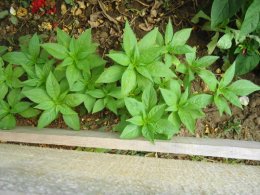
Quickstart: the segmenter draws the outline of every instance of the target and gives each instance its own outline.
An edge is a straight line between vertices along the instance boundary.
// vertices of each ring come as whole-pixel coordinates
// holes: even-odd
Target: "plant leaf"
[[[124,67],[116,65],[114,65],[104,70],[97,80],[96,83],[112,83],[117,81],[121,79],[122,76],[125,69]]]
[[[198,73],[199,77],[201,77],[201,78],[208,86],[211,91],[215,91],[216,87],[218,83],[218,81],[215,76],[212,72],[204,69],[201,69]]]
[[[130,62],[130,59],[129,58],[125,53],[121,52],[110,52],[108,55],[109,59],[110,58],[115,62],[119,64],[124,66],[128,66]]]
[[[131,57],[133,53],[133,51],[137,44],[137,40],[135,35],[128,22],[129,21],[126,21],[124,30],[123,39],[123,47],[128,57]]]
[[[142,95],[142,101],[145,106],[146,109],[149,109],[155,106],[157,102],[157,94],[153,87],[152,86],[148,86],[147,89],[146,87]]]
[[[68,94],[65,98],[65,103],[70,107],[74,107],[78,106],[82,103],[84,102],[86,96],[83,94]]]
[[[16,125],[16,121],[14,116],[11,114],[9,114],[7,115],[1,119],[0,120],[0,129],[14,129]]]
[[[132,116],[135,116],[142,115],[142,114],[144,111],[144,105],[140,102],[133,98],[125,98],[125,104],[128,111]]]
[[[121,83],[122,95],[126,96],[135,88],[136,84],[136,74],[134,70],[130,68],[127,68],[125,72],[124,72],[122,76]]]
[[[50,72],[48,77],[46,81],[46,90],[49,96],[53,98],[53,99],[57,99],[59,96],[61,91],[60,90],[60,86],[57,80],[53,74],[54,73]]]
[[[229,86],[227,88],[233,92],[235,94],[240,96],[244,96],[249,95],[249,94],[260,90],[260,87],[257,85],[256,85],[250,81],[246,80],[240,80],[236,81]]]
[[[135,116],[129,119],[127,119],[127,121],[133,124],[138,126],[142,126],[143,124],[143,118],[140,116]]]
[[[38,123],[37,127],[40,128],[46,127],[48,125],[57,118],[58,114],[55,110],[55,108],[53,108],[49,110],[45,110],[41,115],[38,121]]]
[[[67,125],[71,128],[75,130],[80,130],[80,121],[78,115],[79,114],[72,114],[66,115],[68,114],[63,114],[63,120],[65,121],[66,125]]]
[[[230,84],[234,77],[235,73],[235,63],[231,65],[226,71],[224,75],[219,84],[220,87],[225,87]]]
[[[129,124],[131,125],[127,125],[124,129],[120,136],[120,138],[125,139],[132,139],[140,136],[141,135],[141,131],[139,127],[135,125]]]
[[[185,44],[189,38],[191,33],[192,28],[191,30],[191,28],[187,28],[180,30],[174,33],[171,43],[171,46],[180,46]]]
[[[179,116],[181,121],[192,134],[194,134],[195,126],[196,121],[193,118],[190,112],[188,111],[190,110],[180,109],[178,110],[178,114]]]
[[[42,44],[42,46],[44,49],[45,50],[51,55],[55,58],[62,60],[66,58],[67,56],[68,58],[68,52],[66,48],[62,45],[55,43],[44,43],[46,44]]]

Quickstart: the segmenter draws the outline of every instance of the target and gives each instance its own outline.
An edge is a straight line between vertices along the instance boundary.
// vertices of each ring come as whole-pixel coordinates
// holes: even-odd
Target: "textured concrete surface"
[[[161,159],[127,156],[62,150],[13,145],[0,144],[0,194],[114,194],[199,194],[246,194],[244,195],[260,194],[260,167],[199,162]]]

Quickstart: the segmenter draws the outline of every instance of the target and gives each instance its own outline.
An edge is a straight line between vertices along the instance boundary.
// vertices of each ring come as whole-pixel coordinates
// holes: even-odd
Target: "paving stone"
[[[0,144],[0,194],[95,194],[180,194],[246,194],[244,195],[260,194],[260,167],[256,166],[236,165],[178,160],[148,158],[142,157],[83,152],[24,146],[5,144]]]

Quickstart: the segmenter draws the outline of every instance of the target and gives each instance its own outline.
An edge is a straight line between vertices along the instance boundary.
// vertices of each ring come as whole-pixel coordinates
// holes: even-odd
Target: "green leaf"
[[[179,116],[178,113],[179,112],[173,112],[169,115],[168,119],[173,125],[173,127],[177,130],[179,130],[181,125],[181,121]]]
[[[90,47],[90,46],[94,44],[92,42],[91,29],[87,29],[87,30],[83,32],[77,40],[77,44],[79,45],[79,50],[83,50]]]
[[[45,110],[41,115],[38,121],[38,123],[37,127],[40,128],[46,127],[48,125],[57,118],[58,114],[55,109],[56,108],[53,108],[49,110]]]
[[[28,50],[29,48],[29,52],[33,57],[35,59],[36,59],[40,53],[40,43],[39,38],[36,33],[35,33],[31,39],[30,39],[29,43],[29,47]]]
[[[259,63],[260,59],[260,58],[259,54],[255,53],[249,54],[245,56],[243,54],[239,54],[236,58],[235,62],[236,64],[236,74],[238,75],[242,75],[252,71],[255,67],[256,68]]]
[[[148,86],[147,89],[146,87],[142,95],[142,101],[145,106],[145,108],[149,109],[150,108],[155,106],[157,102],[157,94],[153,87],[152,86]]]
[[[63,114],[63,119],[68,127],[69,127],[75,130],[80,130],[80,122],[79,118],[77,114],[72,114],[66,115],[68,114]]]
[[[157,60],[158,60],[158,59],[162,54],[162,49],[164,48],[155,46],[153,47],[148,48],[140,54],[140,57],[138,57],[140,62],[144,64],[150,64]]]
[[[244,20],[241,27],[239,36],[240,38],[247,35],[252,32],[256,30],[259,25],[260,15],[260,4],[259,0],[254,0],[248,8],[246,12]]]
[[[20,113],[28,109],[31,105],[31,103],[27,102],[18,102],[18,103],[14,105],[11,111],[13,114]]]
[[[220,96],[214,96],[214,102],[216,105],[219,111],[220,115],[221,116],[222,116],[224,112],[225,112],[230,115],[231,115],[231,111],[227,102],[224,97]]]
[[[0,100],[4,99],[4,98],[8,92],[8,88],[6,84],[5,83],[1,83],[3,84],[0,84],[0,92],[1,90],[0,96]]]
[[[222,93],[224,97],[234,105],[242,109],[242,106],[239,99],[236,95],[236,94],[232,92],[232,91],[227,88],[228,89],[225,89],[221,90]]]
[[[200,108],[204,108],[208,105],[212,103],[213,99],[213,96],[212,95],[204,94],[197,94],[199,95],[195,95],[189,98],[188,103],[193,104],[199,107]]]
[[[95,90],[90,90],[86,93],[88,94],[92,96],[92,97],[99,98],[104,98],[105,96],[105,94],[103,90],[99,89],[93,89]]]
[[[173,135],[177,133],[178,132],[178,128],[175,128],[171,122],[165,119],[160,119],[162,120],[157,121],[154,126],[155,126],[157,134],[158,133],[163,134],[167,136],[167,139],[171,139]]]
[[[44,101],[40,103],[36,106],[34,107],[41,110],[49,110],[55,107],[55,105],[53,101]]]
[[[179,103],[180,105],[184,105],[187,101],[189,96],[189,88],[186,88],[184,92],[181,96]]]
[[[50,72],[48,77],[46,81],[46,88],[48,95],[54,99],[57,99],[59,96],[61,91],[60,90],[60,86],[54,75],[53,76],[52,72]]]
[[[138,126],[130,124],[131,125],[127,125],[124,129],[120,136],[120,138],[125,139],[132,139],[140,136],[141,134],[140,128]]]
[[[123,37],[123,47],[128,57],[131,57],[133,53],[133,51],[137,44],[137,40],[136,37],[129,24],[128,21],[126,21],[125,26]]]
[[[173,35],[173,28],[171,20],[169,19],[168,23],[166,27],[165,36],[165,45],[167,45],[172,41]]]
[[[122,76],[125,69],[124,67],[116,65],[112,66],[104,70],[97,80],[96,83],[110,83],[115,82],[121,79]]]
[[[24,95],[32,101],[39,104],[40,103],[45,101],[49,101],[51,100],[50,98],[44,90],[40,88],[34,88],[36,89],[27,90],[22,92]]]
[[[156,44],[156,41],[158,32],[158,28],[154,28],[154,29],[145,35],[138,43],[138,47],[140,51],[145,51]]]
[[[69,35],[65,32],[58,28],[57,31],[57,40],[59,44],[65,46],[63,47],[69,48],[70,41],[71,39]]]
[[[79,80],[81,76],[81,73],[79,69],[78,69],[73,65],[69,66],[68,66],[66,70],[66,77],[68,81],[70,89],[73,89],[73,84],[74,86],[75,82]]]
[[[127,121],[133,124],[138,126],[142,126],[144,123],[143,118],[140,116],[135,116],[129,119],[127,119]]]
[[[153,81],[153,80],[150,73],[149,74],[149,70],[144,66],[138,66],[140,67],[136,67],[137,72],[143,76],[151,81]]]
[[[216,87],[218,83],[218,81],[215,76],[212,72],[204,69],[201,69],[198,73],[199,77],[201,77],[201,78],[208,86],[211,91],[215,91]]]
[[[245,96],[249,95],[249,94],[260,90],[260,87],[257,85],[256,85],[250,81],[246,80],[239,80],[237,81],[236,81],[229,86],[227,88],[237,95],[241,96]]]
[[[214,0],[212,5],[211,12],[211,27],[214,27],[221,23],[225,20],[228,19],[236,13],[244,3],[240,2],[238,4],[237,0]]]
[[[219,47],[221,49],[227,49],[231,48],[232,45],[233,35],[232,33],[225,33],[219,40],[217,43],[217,47]]]
[[[199,23],[199,19],[202,18],[210,21],[211,20],[209,16],[205,14],[201,9],[191,20],[191,22],[195,24]]]
[[[40,111],[36,109],[32,108],[28,108],[28,109],[24,111],[19,113],[19,115],[20,115],[25,118],[31,118],[36,116],[40,114]]]
[[[84,101],[84,105],[88,112],[89,114],[91,112],[94,106],[96,99],[88,95],[87,94]]]
[[[212,37],[210,42],[207,44],[208,52],[209,55],[212,54],[215,49],[216,48],[219,36],[219,32],[216,32],[214,36]]]
[[[104,100],[102,99],[100,99],[96,101],[94,105],[92,113],[95,113],[100,111],[104,109],[105,107]]]
[[[61,60],[66,58],[67,56],[68,58],[68,52],[66,48],[66,47],[63,46],[56,43],[44,43],[46,44],[42,44],[42,46],[44,49],[45,50],[51,55],[55,58],[59,59]]]
[[[14,105],[18,103],[21,99],[22,97],[21,93],[19,89],[14,89],[12,90],[11,90],[7,96],[8,104],[13,107]]]
[[[235,71],[235,63],[229,67],[226,71],[223,77],[220,82],[219,86],[221,87],[225,87],[229,84],[230,84],[234,77]]]
[[[109,59],[110,58],[115,62],[119,64],[124,66],[128,66],[130,62],[130,60],[128,56],[124,53],[120,52],[110,52],[108,55]]]
[[[9,15],[9,14],[8,10],[2,10],[4,11],[0,11],[0,19],[2,19]]]
[[[174,54],[178,54],[179,55],[188,53],[192,53],[193,52],[193,48],[191,46],[187,45],[177,45],[176,47],[175,45],[172,49]]]
[[[79,106],[80,104],[84,102],[86,96],[83,94],[68,94],[65,98],[65,102],[68,106],[73,107]]]
[[[178,96],[174,91],[161,88],[160,89],[161,93],[166,104],[169,106],[177,105],[179,98]]]
[[[125,104],[128,111],[131,115],[131,116],[135,116],[142,115],[142,114],[144,111],[144,105],[140,102],[133,98],[125,98]]]
[[[196,121],[193,118],[190,112],[188,111],[190,110],[180,109],[178,110],[178,114],[179,116],[181,121],[192,134],[194,134],[195,126]]]
[[[216,56],[205,56],[195,61],[194,66],[202,68],[205,68],[211,65],[216,62],[216,60],[220,57]]]
[[[158,62],[154,63],[148,66],[147,68],[152,76],[154,77],[158,77],[175,78],[176,76],[172,71],[171,69],[161,62]]]
[[[152,129],[150,129],[146,126],[143,126],[142,129],[142,135],[148,140],[152,142],[154,142],[154,132],[153,134]]]
[[[10,52],[6,53],[6,54],[2,56],[3,60],[9,62],[10,64],[19,65],[25,65],[29,63],[29,60],[24,53],[20,52]]]
[[[0,129],[14,129],[16,125],[16,121],[14,116],[11,114],[9,114],[7,115],[1,119],[0,120]]]
[[[150,111],[148,114],[148,118],[152,121],[155,122],[159,120],[163,115],[165,111],[165,105],[156,105],[158,106],[154,106]]]
[[[190,28],[187,28],[180,30],[176,32],[175,33],[173,36],[171,43],[171,46],[177,46],[184,45],[186,43],[190,36],[191,32],[192,29]]]
[[[127,68],[125,72],[124,72],[122,76],[121,83],[122,94],[125,96],[126,96],[135,88],[136,84],[136,74],[134,70],[130,68]]]

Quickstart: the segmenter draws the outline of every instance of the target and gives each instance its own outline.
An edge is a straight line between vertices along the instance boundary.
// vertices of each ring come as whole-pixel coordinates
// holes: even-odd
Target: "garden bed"
[[[173,3],[169,1],[155,1],[155,4],[148,1],[134,1],[130,2],[122,1],[105,2],[105,1],[94,0],[92,1],[78,1],[83,3],[77,3],[74,5],[61,4],[62,1],[57,1],[57,11],[50,14],[41,12],[36,14],[32,13],[29,7],[21,13],[17,13],[18,24],[9,16],[0,20],[1,29],[0,30],[0,45],[5,45],[9,47],[9,50],[17,50],[18,38],[23,35],[33,34],[37,32],[47,41],[53,41],[55,38],[55,28],[58,27],[76,37],[86,29],[92,27],[93,40],[100,44],[98,53],[112,64],[110,60],[105,55],[111,49],[120,49],[120,44],[122,41],[122,36],[125,20],[130,21],[132,27],[139,39],[146,33],[158,25],[160,32],[165,32],[165,27],[170,16],[173,22],[174,30],[181,29],[185,27],[192,27],[193,29],[189,44],[198,47],[198,52],[199,56],[206,55],[206,46],[210,39],[210,34],[205,32],[200,29],[199,25],[195,25],[190,22],[193,16],[200,10],[210,6],[207,0],[201,3],[201,0],[197,6],[196,1],[174,1]],[[206,118],[197,120],[195,134],[191,134],[188,130],[182,128],[178,135],[187,137],[191,136],[196,137],[225,138],[231,139],[260,141],[260,93],[257,92],[249,96],[249,105],[242,110],[232,107],[232,116],[225,115],[220,118],[218,110],[213,106],[205,109]],[[114,125],[119,122],[119,118],[107,110],[94,114],[87,114],[77,110],[80,115],[80,128],[83,130],[94,130],[101,128],[105,131],[111,131]],[[18,117],[17,126],[37,126],[37,118],[29,119]],[[10,4],[10,1],[0,1],[1,10],[10,10],[11,7],[18,11],[22,5],[17,2]],[[260,79],[256,69],[256,71],[243,76],[244,77],[259,85]],[[48,127],[66,129],[66,125],[63,121],[61,116]],[[201,82],[201,80],[197,80],[192,84],[193,91],[203,91],[205,86]],[[220,70],[222,63],[218,61],[211,68],[214,73],[219,76],[225,72]],[[125,143],[132,141],[121,141]]]

